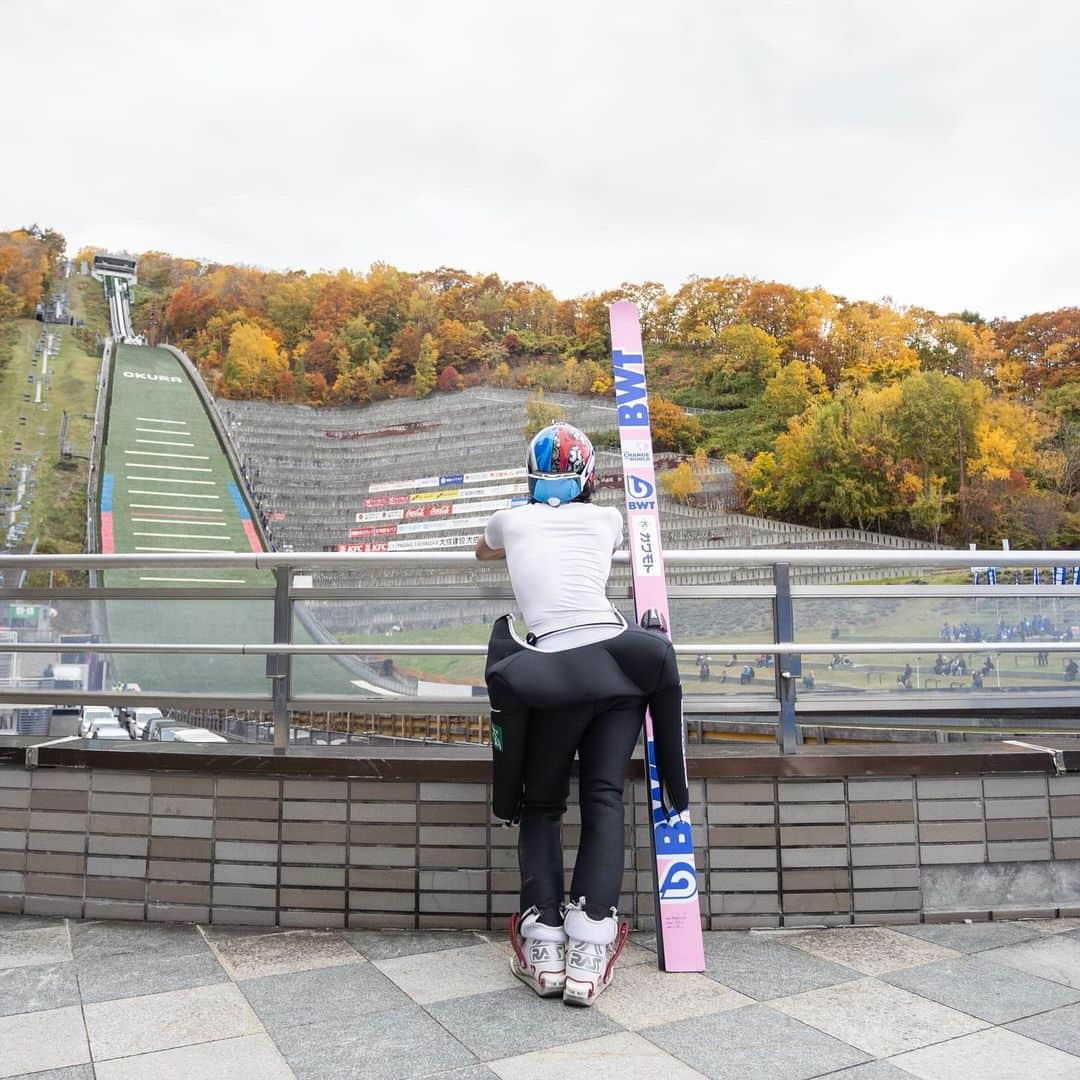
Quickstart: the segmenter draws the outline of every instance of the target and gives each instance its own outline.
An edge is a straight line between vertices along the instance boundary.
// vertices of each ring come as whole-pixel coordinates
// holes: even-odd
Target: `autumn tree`
[[[436,387],[437,373],[438,350],[433,335],[429,333],[424,335],[420,345],[413,383],[413,391],[416,398],[426,397]]]
[[[275,396],[283,377],[289,373],[288,361],[277,342],[258,326],[252,323],[239,323],[232,330],[226,359],[222,372],[223,388],[228,396],[240,398],[271,398]]]
[[[527,399],[525,407],[525,418],[524,437],[528,442],[543,428],[555,422],[565,420],[565,410],[558,404],[545,401],[542,387]]]
[[[678,501],[685,503],[689,502],[691,497],[702,490],[702,484],[692,465],[688,462],[684,461],[673,469],[664,472],[659,476],[660,485],[665,492]]]

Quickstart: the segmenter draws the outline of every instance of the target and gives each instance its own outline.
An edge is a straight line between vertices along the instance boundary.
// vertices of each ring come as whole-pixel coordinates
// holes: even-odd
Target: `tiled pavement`
[[[40,1080],[247,1080],[436,1077],[452,1080],[540,1080],[580,1076],[589,1080],[712,1077],[739,1080],[906,1080],[1080,1080],[1080,920],[707,934],[705,975],[668,975],[657,972],[650,938],[633,934],[612,987],[591,1011],[537,999],[508,973],[509,946],[499,936],[468,932],[426,933],[246,929],[0,916],[0,1078],[33,1076]]]

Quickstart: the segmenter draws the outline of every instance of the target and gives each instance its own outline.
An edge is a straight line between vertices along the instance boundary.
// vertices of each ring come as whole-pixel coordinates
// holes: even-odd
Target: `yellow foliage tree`
[[[255,323],[241,322],[233,326],[229,338],[229,345],[222,372],[223,387],[228,396],[244,398],[272,398],[283,377],[289,373],[288,360],[276,341]]]
[[[422,338],[415,370],[413,387],[415,398],[425,398],[434,389],[437,379],[436,369],[439,354],[433,335],[427,332]]]
[[[535,395],[531,395],[525,405],[526,419],[524,433],[526,440],[531,440],[543,428],[554,422],[565,420],[565,411],[560,405],[544,401],[543,388],[539,388]]]
[[[702,488],[701,482],[690,462],[683,461],[676,468],[665,472],[660,477],[660,484],[664,491],[677,500],[684,503],[688,502],[691,496],[700,492]]]

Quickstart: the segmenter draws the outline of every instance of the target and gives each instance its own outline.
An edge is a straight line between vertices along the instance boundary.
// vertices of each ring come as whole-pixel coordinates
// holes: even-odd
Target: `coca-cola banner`
[[[491,512],[523,504],[527,501],[526,496],[516,496],[511,498],[461,502],[449,504],[431,503],[410,506],[404,509],[358,512],[355,516],[356,523],[365,523],[379,521],[419,520],[434,517]]]

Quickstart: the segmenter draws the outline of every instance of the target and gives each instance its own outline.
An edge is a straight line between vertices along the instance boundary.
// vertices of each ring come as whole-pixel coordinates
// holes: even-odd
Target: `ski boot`
[[[626,942],[628,931],[627,922],[618,923],[615,908],[606,918],[594,919],[585,913],[583,897],[577,902],[569,905],[565,918],[565,929],[567,937],[565,987],[563,993],[564,1004],[590,1007],[613,979],[614,965]]]
[[[513,914],[509,926],[511,943],[515,954],[510,961],[511,972],[541,997],[557,997],[563,994],[565,979],[565,956],[566,934],[562,926],[552,926],[538,922],[539,912],[535,905],[523,914]]]

